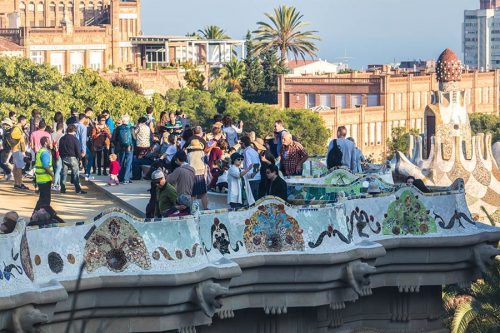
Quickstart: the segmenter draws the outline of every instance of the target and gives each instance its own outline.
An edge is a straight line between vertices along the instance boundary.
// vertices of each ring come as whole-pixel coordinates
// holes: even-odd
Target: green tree
[[[245,99],[249,101],[261,101],[259,95],[263,92],[264,88],[264,75],[262,66],[260,60],[257,56],[255,52],[255,47],[253,43],[252,36],[250,32],[247,33],[245,44],[246,54],[245,61],[245,78],[241,81],[242,88],[242,92]]]
[[[226,34],[226,33],[223,29],[218,26],[214,25],[209,25],[202,29],[199,29],[198,32],[200,38],[207,40],[219,40],[230,39],[230,36]]]
[[[220,78],[226,82],[229,91],[234,92],[241,93],[241,82],[245,76],[245,64],[243,61],[239,61],[237,58],[233,57],[230,62],[224,64],[224,65],[219,72]]]
[[[286,73],[285,65],[278,59],[274,50],[270,49],[265,51],[260,54],[262,64],[264,81],[264,88],[262,94],[262,102],[270,104],[277,104],[278,79],[278,75]]]
[[[190,62],[187,62],[182,65],[185,70],[184,80],[186,81],[188,87],[192,89],[200,90],[204,90],[205,88],[205,76],[198,69],[196,65]]]
[[[293,54],[296,59],[299,56],[305,59],[306,54],[314,58],[318,49],[315,45],[315,41],[321,40],[314,30],[303,30],[310,24],[302,20],[304,16],[293,6],[283,5],[274,9],[274,13],[264,13],[270,22],[265,22],[261,21],[257,22],[258,28],[254,32],[258,41],[257,50],[266,50],[271,49],[278,50],[280,54],[280,60],[286,64],[288,52]]]
[[[399,151],[405,154],[408,152],[410,145],[410,135],[419,135],[418,130],[412,128],[409,132],[405,127],[393,127],[391,133],[391,138],[387,138],[387,146],[388,152],[387,159],[390,160],[393,158],[396,151]]]
[[[469,115],[471,127],[474,134],[481,133],[492,133],[492,143],[500,141],[500,116],[486,114],[474,113]]]

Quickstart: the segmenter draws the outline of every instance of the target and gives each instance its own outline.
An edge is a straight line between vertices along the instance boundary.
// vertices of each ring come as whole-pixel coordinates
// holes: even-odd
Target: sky
[[[294,5],[304,16],[304,20],[310,22],[309,28],[317,31],[322,40],[316,44],[319,48],[318,57],[332,62],[340,62],[345,55],[350,56],[349,63],[352,68],[365,68],[369,64],[391,63],[395,60],[434,59],[446,48],[451,48],[462,58],[461,46],[463,14],[464,9],[479,9],[479,0],[302,0],[288,1],[266,0],[142,0],[142,29],[144,35],[163,34],[185,35],[209,25],[219,25],[234,39],[243,39],[248,30],[256,30],[256,22],[266,19],[264,13],[272,12],[273,8],[281,4]]]

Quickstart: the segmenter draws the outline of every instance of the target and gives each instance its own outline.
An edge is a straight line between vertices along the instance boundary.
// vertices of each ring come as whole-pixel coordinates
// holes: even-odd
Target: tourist
[[[276,165],[276,161],[274,156],[269,149],[259,152],[261,164],[260,171],[261,179],[259,183],[259,187],[258,191],[257,200],[267,195],[267,190],[269,186],[269,181],[267,177],[267,171],[269,167]]]
[[[106,170],[108,163],[109,158],[110,146],[111,133],[106,123],[106,119],[104,115],[99,115],[97,124],[92,128],[91,140],[95,154],[96,161],[97,165],[97,176],[103,175],[107,176],[107,172]]]
[[[190,196],[184,194],[180,194],[182,195],[179,195],[176,201],[176,205],[168,210],[164,212],[162,212],[162,216],[165,217],[179,217],[186,216],[191,214],[192,200]]]
[[[64,125],[63,126],[63,130],[65,130],[67,126],[64,121],[64,118],[62,112],[58,111],[54,114],[53,119],[53,124],[52,128],[55,130],[57,129],[57,125],[60,124]]]
[[[208,207],[207,186],[205,177],[207,172],[207,166],[205,163],[205,158],[204,147],[200,141],[196,136],[195,138],[191,140],[190,145],[186,149],[188,153],[188,162],[190,166],[194,168],[195,174],[195,182],[193,186],[192,196],[194,201],[197,197],[201,199],[203,209],[207,211]]]
[[[150,133],[153,134],[155,133],[155,129],[156,123],[154,116],[154,109],[152,106],[148,106],[146,109],[146,124],[150,129]]]
[[[90,178],[91,170],[92,174],[96,174],[95,152],[93,148],[92,140],[91,136],[96,122],[94,118],[94,113],[91,107],[86,107],[85,110],[85,114],[87,117],[86,123],[87,129],[86,148],[87,146],[86,155],[87,162],[86,165],[86,178]]]
[[[71,115],[66,121],[66,125],[68,126],[74,124],[75,126],[78,124],[79,120],[79,114],[78,109],[74,108],[72,108],[71,111]]]
[[[204,133],[202,127],[200,126],[196,126],[193,131],[193,135],[191,138],[192,141],[195,138],[201,143],[204,148],[204,152],[207,154],[209,153],[210,147],[209,147],[207,142],[204,137]],[[186,147],[190,145],[190,141],[185,143],[188,145]]]
[[[8,118],[13,122],[11,123],[16,124],[18,120],[17,117],[16,113],[14,111],[10,111],[8,115]]]
[[[59,148],[59,144],[60,140],[64,134],[64,126],[65,126],[64,122],[56,122],[56,131],[51,134],[53,153],[53,161],[55,161],[54,177],[52,185],[52,190],[59,191],[60,189],[61,180],[62,164],[62,160],[60,156]]]
[[[24,115],[19,116],[17,125],[13,129],[11,133],[11,138],[12,156],[14,167],[13,171],[14,177],[14,188],[22,190],[28,190],[29,188],[23,184],[22,180],[23,174],[23,170],[26,166],[24,158],[25,157],[26,147],[25,135],[24,131],[27,124],[27,120]]]
[[[285,129],[284,124],[285,123],[281,120],[277,120],[274,125],[274,133],[275,137],[274,144],[276,149],[275,151],[276,157],[280,156],[281,148],[282,144],[283,134],[289,132]]]
[[[216,184],[216,189],[220,192],[227,192],[228,184],[228,171],[230,167],[231,163],[230,157],[227,157],[220,161],[222,162],[221,163],[220,169],[220,174],[217,178]]]
[[[408,176],[405,181],[407,185],[412,185],[414,186],[422,192],[425,193],[430,193],[432,192],[425,184],[421,179],[418,179],[412,176]]]
[[[12,173],[13,167],[10,161],[12,155],[11,140],[12,142],[11,135],[14,125],[13,121],[9,118],[6,118],[2,121],[0,130],[1,132],[1,137],[0,160],[0,168],[4,171],[5,180],[8,181],[12,178]]]
[[[136,143],[135,148],[135,156],[137,159],[141,159],[149,153],[151,145],[151,130],[147,123],[148,119],[145,117],[139,117],[137,126],[133,130],[133,135],[135,139]]]
[[[159,120],[156,125],[156,128],[155,133],[156,133],[161,137],[166,130],[166,125],[169,120],[169,115],[167,112],[163,111],[160,113],[160,117]]]
[[[209,136],[210,138],[207,143],[210,148],[210,149],[216,146],[218,141],[225,140],[224,132],[223,134],[222,129],[222,123],[220,122],[216,122],[212,127],[212,131]]]
[[[285,180],[279,176],[279,168],[275,165],[269,165],[266,170],[266,177],[268,180],[266,191],[266,195],[276,196],[286,201],[288,197],[288,189],[287,184]]]
[[[330,141],[328,149],[327,160],[327,165],[328,169],[341,166],[346,167],[352,171],[355,169],[356,160],[355,162],[356,154],[355,149],[356,147],[354,143],[346,139],[347,134],[347,130],[345,126],[339,126],[337,132],[337,139]]]
[[[178,120],[175,113],[174,112],[170,112],[168,116],[169,120],[164,125],[166,129],[169,133],[177,134],[180,135],[182,131],[183,127],[182,123]]]
[[[31,113],[31,117],[29,125],[29,131],[28,133],[30,138],[32,133],[39,129],[39,124],[42,119],[41,113],[37,109],[33,109]]]
[[[238,134],[241,134],[243,130],[243,121],[239,121],[239,127],[236,127],[232,122],[232,118],[229,116],[224,116],[222,120],[223,125],[222,130],[225,135],[226,139],[228,143],[229,147],[231,147],[235,146],[238,142]]]
[[[298,176],[302,175],[303,164],[309,157],[307,153],[303,147],[299,142],[293,140],[292,135],[288,132],[282,132],[282,146],[280,154],[280,166],[284,176]]]
[[[115,124],[111,116],[110,117],[110,112],[107,110],[103,110],[102,113],[104,116],[106,120],[106,125],[109,129],[111,135],[113,136],[114,131],[115,127]]]
[[[108,185],[111,186],[115,185],[119,185],[119,179],[118,177],[120,169],[120,165],[118,161],[117,160],[117,155],[115,154],[110,154],[109,157],[109,176]]]
[[[193,193],[193,189],[195,182],[196,177],[195,174],[195,169],[187,163],[187,155],[184,151],[180,150],[173,158],[174,163],[177,167],[167,176],[167,181],[171,184],[175,186],[178,195],[185,194],[191,197]]]
[[[240,139],[241,147],[241,153],[244,158],[243,164],[243,168],[246,169],[251,165],[253,165],[253,169],[251,173],[247,174],[246,177],[249,181],[250,186],[252,193],[255,198],[258,194],[258,188],[261,178],[259,171],[261,162],[260,157],[257,151],[254,147],[252,140],[249,136],[245,136]]]
[[[9,211],[4,215],[2,223],[0,225],[0,233],[3,234],[9,234],[13,232],[17,224],[18,218],[19,220],[19,215],[14,211]]]
[[[360,149],[356,146],[354,138],[350,137],[348,137],[347,140],[351,141],[354,145],[355,146],[354,157],[354,166],[352,171],[355,173],[363,173],[363,170],[362,165],[365,160],[365,158],[363,154]]]
[[[183,110],[182,109],[178,109],[177,111],[176,109],[176,115],[177,121],[181,123],[183,128],[186,128],[188,125],[189,127],[189,121],[186,116]]]
[[[250,187],[248,180],[245,176],[254,169],[252,163],[246,168],[242,170],[244,156],[238,153],[231,154],[231,166],[228,171],[228,178],[227,176],[228,188],[227,203],[234,209],[242,208],[245,204],[251,205],[255,202]]]
[[[81,159],[84,170],[86,171],[86,165],[88,161],[87,156],[87,128],[88,122],[87,117],[85,114],[81,113],[80,115],[79,113],[79,121],[76,125],[76,137],[80,145]],[[89,180],[89,175],[85,174],[86,181],[87,180]]]
[[[59,154],[62,160],[62,166],[60,190],[61,193],[66,193],[66,180],[68,172],[68,168],[70,169],[72,176],[72,183],[75,187],[75,192],[78,194],[86,194],[87,192],[81,189],[79,175],[79,160],[81,156],[81,145],[76,136],[76,126],[72,124],[67,127],[66,133],[59,141]]]
[[[173,157],[177,152],[179,148],[180,141],[176,141],[176,136],[173,134],[164,133],[163,137],[162,142],[159,149],[160,154],[160,158],[161,160],[165,160],[167,163],[171,163]]]
[[[34,209],[36,211],[42,208],[50,207],[51,203],[51,187],[54,176],[52,160],[52,156],[50,151],[51,147],[51,139],[45,136],[40,139],[41,148],[37,151],[35,159],[35,167],[36,181],[39,191],[39,198]]]
[[[121,119],[122,124],[116,128],[113,141],[115,145],[115,149],[119,154],[119,163],[121,167],[119,175],[119,179],[121,183],[126,184],[131,183],[133,155],[132,129],[129,123],[130,119],[129,115],[124,115]]]
[[[30,146],[34,152],[35,154],[42,148],[41,141],[42,138],[45,137],[49,139],[49,143],[51,143],[51,135],[46,130],[46,123],[44,119],[41,119],[38,124],[38,128],[36,130],[31,133],[30,140]]]
[[[175,188],[170,184],[166,180],[165,176],[162,170],[158,169],[153,172],[151,177],[151,181],[155,184],[156,188],[156,195],[155,210],[154,217],[160,217],[170,209],[176,205],[177,197],[177,192]]]
[[[210,189],[215,189],[219,177],[223,171],[221,165],[223,157],[228,147],[228,144],[226,140],[220,140],[216,145],[216,146],[212,148],[209,155],[208,164],[210,172],[211,178],[209,186]]]

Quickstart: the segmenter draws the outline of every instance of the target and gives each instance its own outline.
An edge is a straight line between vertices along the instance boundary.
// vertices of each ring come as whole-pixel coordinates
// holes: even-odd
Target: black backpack
[[[330,169],[334,167],[338,167],[342,165],[342,160],[343,154],[339,147],[337,143],[337,139],[333,140],[333,148],[328,152],[327,159],[327,168]]]

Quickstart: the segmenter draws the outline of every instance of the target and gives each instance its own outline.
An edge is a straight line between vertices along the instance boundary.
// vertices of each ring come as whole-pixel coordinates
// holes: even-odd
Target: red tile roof
[[[300,59],[302,60],[290,60],[287,65],[288,68],[293,69],[307,65],[317,62],[319,61],[317,60],[304,60]]]
[[[22,51],[23,49],[21,46],[5,38],[0,37],[0,52],[3,51]]]
[[[446,82],[459,81],[461,80],[462,72],[461,63],[458,57],[451,49],[448,48],[442,52],[437,61],[436,68],[437,80],[440,82]]]

